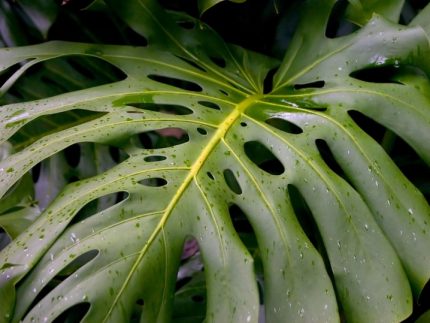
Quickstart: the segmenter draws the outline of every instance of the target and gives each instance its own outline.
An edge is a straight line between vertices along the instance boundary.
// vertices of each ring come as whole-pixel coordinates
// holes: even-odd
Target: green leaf
[[[200,15],[203,15],[205,11],[206,11],[219,3],[226,0],[199,0],[198,3],[198,4]],[[247,0],[227,0],[236,3],[243,3]]]
[[[7,78],[4,93],[19,80],[29,67],[61,57],[98,57],[124,71],[126,79],[52,96],[0,106],[0,142],[15,138],[16,151],[0,161],[0,196],[7,200],[6,192],[42,162],[42,182],[34,184],[43,213],[0,253],[0,317],[12,322],[39,320],[51,321],[80,303],[90,304],[82,322],[168,321],[173,318],[187,322],[203,319],[220,322],[258,322],[263,302],[266,322],[340,322],[339,307],[348,322],[395,322],[405,320],[412,313],[413,296],[418,297],[430,277],[429,205],[417,188],[404,176],[378,142],[366,133],[354,117],[354,113],[365,115],[401,137],[430,165],[430,155],[429,42],[423,28],[402,26],[375,14],[364,27],[348,36],[330,39],[325,36],[326,25],[335,1],[309,1],[303,8],[301,22],[273,81],[273,89],[263,91],[267,74],[279,63],[274,59],[225,43],[214,31],[183,14],[165,12],[156,1],[104,1],[149,42],[145,47],[57,42],[0,50],[0,71],[21,63],[20,71]],[[78,111],[92,111],[100,114],[64,128],[42,129],[33,143],[22,135],[24,129],[33,127],[41,117],[51,121],[56,115]],[[197,240],[204,268],[204,279],[180,261],[184,244],[191,236]],[[249,240],[237,231],[234,209],[240,211],[253,229]],[[300,196],[310,212],[316,232],[308,232],[296,203]],[[81,147],[77,165],[66,164],[68,147]],[[179,267],[194,279],[176,291]],[[195,296],[206,305],[205,311],[189,299]],[[391,19],[393,10],[380,11]],[[367,78],[369,72],[384,79]],[[51,192],[55,199],[39,196]],[[261,298],[257,281],[262,281]],[[329,153],[335,162],[326,160]]]
[[[398,22],[405,0],[388,0],[384,1],[370,0],[349,0],[349,5],[346,11],[346,17],[358,25],[363,26],[371,19],[372,15],[376,13],[385,17],[385,18],[394,22]]]

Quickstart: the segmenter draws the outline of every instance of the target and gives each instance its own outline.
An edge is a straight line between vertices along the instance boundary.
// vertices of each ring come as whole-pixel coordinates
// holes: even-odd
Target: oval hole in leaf
[[[273,78],[276,73],[278,69],[278,67],[276,68],[274,68],[269,71],[266,76],[263,83],[263,93],[266,94],[270,93],[272,91],[273,87]]]
[[[165,84],[185,90],[197,92],[201,92],[203,89],[201,86],[196,83],[189,81],[160,75],[150,74],[148,78],[154,81]]]
[[[203,128],[199,128],[201,127],[197,128],[198,133],[202,134],[203,135],[207,135],[207,131]]]
[[[338,175],[347,181],[347,177],[341,167],[336,160],[330,148],[325,140],[321,139],[317,139],[315,142],[317,148],[322,158],[329,168]]]
[[[70,146],[66,148],[65,148],[64,152],[67,163],[73,168],[77,167],[79,163],[80,159],[81,150],[79,144],[74,144]]]
[[[158,149],[176,146],[185,143],[189,141],[189,137],[187,133],[183,129],[179,128],[165,128],[154,131],[150,131],[141,133],[137,135],[140,143],[143,148],[150,149]]]
[[[128,106],[132,106],[139,109],[159,112],[168,114],[183,115],[189,115],[194,113],[192,110],[186,107],[181,105],[169,104],[144,103],[127,103]]]
[[[357,30],[358,26],[350,22],[349,20],[345,19],[345,14],[348,6],[349,0],[338,0],[333,6],[326,27],[325,35],[329,38],[334,38],[347,35]]]
[[[217,65],[218,66],[222,68],[225,68],[226,66],[226,62],[224,58],[217,57],[213,56],[210,56],[211,61]]]
[[[325,81],[321,80],[319,81],[312,82],[308,83],[300,84],[295,84],[294,87],[295,90],[311,88],[323,88],[325,85]]]
[[[79,109],[59,113],[41,116],[29,122],[19,129],[10,139],[11,142],[14,146],[17,152],[21,150],[43,137],[48,133],[52,133],[69,129],[73,127],[98,118],[106,114],[107,113],[102,113]]]
[[[211,172],[207,172],[207,176],[212,180],[214,180],[215,179],[212,173]]]
[[[65,323],[63,322],[72,323],[78,323],[82,320],[89,310],[91,306],[90,303],[86,302],[82,303],[76,304],[69,308],[58,316],[54,321],[53,319],[53,323]]]
[[[158,178],[147,178],[140,181],[137,183],[150,187],[161,187],[167,185],[167,181],[165,179],[156,177]]]
[[[144,159],[144,161],[149,162],[154,162],[166,160],[168,158],[165,156],[157,155],[154,155],[150,156],[146,156]]]
[[[360,112],[360,111],[353,110],[349,110],[348,113],[349,115],[356,124],[364,131],[374,139],[378,142],[381,142],[385,133],[387,129],[383,126],[374,120]]]
[[[382,83],[399,84],[403,85],[403,83],[395,80],[395,76],[399,74],[399,67],[394,65],[389,65],[387,66],[371,67],[355,71],[349,74],[349,76],[355,79],[362,81],[374,83]]]
[[[177,55],[174,55],[178,58],[185,62],[189,65],[196,68],[197,69],[201,71],[206,72],[206,70],[194,61],[191,60]]]
[[[95,199],[89,202],[81,208],[73,218],[69,225],[70,226],[83,220],[102,211],[119,203],[127,199],[130,193],[123,191],[118,192],[112,193]]]
[[[87,264],[88,263],[96,257],[99,253],[99,251],[95,249],[86,252],[82,254],[77,257],[75,255],[71,254],[69,255],[70,259],[75,259],[71,262],[57,274],[57,276],[62,277],[67,276],[67,277],[71,275],[80,268]]]
[[[218,104],[208,101],[198,101],[199,104],[205,107],[216,110],[221,110],[220,106]]]
[[[227,185],[231,190],[233,192],[239,195],[242,194],[242,190],[234,174],[230,169],[227,169],[223,171],[224,178]]]
[[[324,252],[324,247],[322,238],[319,232],[318,227],[315,221],[312,213],[306,201],[301,193],[297,187],[291,184],[288,184],[287,189],[291,204],[297,219],[299,222],[301,227],[308,238],[311,242],[320,252]],[[325,254],[326,258],[324,259],[327,260],[327,255]]]
[[[244,144],[244,150],[248,158],[261,169],[270,174],[275,175],[281,175],[285,170],[284,166],[278,158],[264,145],[258,141],[249,141]]]
[[[221,93],[226,96],[229,96],[228,92],[224,91],[226,90],[221,89],[219,90],[220,92]]]
[[[285,119],[275,117],[273,118],[267,119],[265,122],[270,125],[284,132],[292,134],[298,134],[303,133],[303,131],[300,127],[293,123]]]

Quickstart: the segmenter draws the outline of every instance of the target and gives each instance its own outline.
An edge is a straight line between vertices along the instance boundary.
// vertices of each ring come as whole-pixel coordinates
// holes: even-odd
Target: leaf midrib
[[[260,99],[263,95],[257,94],[246,97],[246,99],[239,103],[220,125],[215,133],[192,166],[188,174],[178,189],[168,205],[163,215],[153,233],[145,244],[133,265],[122,286],[106,314],[102,322],[107,322],[115,306],[118,302],[125,289],[131,280],[131,278],[137,269],[147,251],[162,230],[177,204],[189,186],[191,182],[195,179],[205,162],[218,144],[225,136],[231,127],[247,108]]]

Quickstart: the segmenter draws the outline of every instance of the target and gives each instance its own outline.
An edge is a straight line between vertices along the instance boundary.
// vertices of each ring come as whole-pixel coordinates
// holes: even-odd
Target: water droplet
[[[248,315],[246,321],[249,322],[251,321],[251,315]]]
[[[340,240],[337,240],[337,243],[338,249],[341,249],[341,244]]]
[[[305,312],[304,308],[301,308],[298,312],[299,316],[302,317],[303,317]]]
[[[365,230],[368,231],[369,227],[367,223],[364,225]]]
[[[409,214],[412,215],[413,215],[414,212],[413,212],[412,208],[409,208],[408,211]]]

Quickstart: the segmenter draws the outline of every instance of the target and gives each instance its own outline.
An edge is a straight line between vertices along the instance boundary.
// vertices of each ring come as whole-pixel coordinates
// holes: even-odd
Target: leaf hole
[[[206,70],[201,66],[194,61],[177,55],[175,55],[175,56],[189,65],[203,72],[206,72]]]
[[[212,180],[214,180],[215,179],[212,173],[210,172],[208,172],[206,173],[208,177]]]
[[[144,159],[144,161],[149,162],[154,162],[166,160],[167,158],[166,156],[156,155],[152,155],[150,156],[146,156]]]
[[[69,277],[79,269],[90,262],[91,261],[99,254],[99,250],[93,249],[95,250],[90,250],[82,254],[77,257],[73,254],[69,254],[69,258],[74,260],[70,262],[70,263],[57,274],[57,277]]]
[[[66,130],[79,125],[96,119],[106,114],[107,113],[89,111],[80,109],[76,109],[68,111],[38,117],[25,124],[9,139],[14,146],[17,152],[27,147],[36,141],[44,137],[48,133],[53,133]],[[22,121],[26,121],[26,119],[22,119]]]
[[[150,187],[161,187],[167,185],[167,181],[165,179],[156,177],[158,178],[147,178],[140,181],[139,180],[139,184]]]
[[[273,88],[273,79],[278,69],[279,68],[274,68],[270,70],[269,71],[266,76],[263,83],[263,93],[266,94],[267,94],[271,92]]]
[[[178,88],[189,91],[197,92],[201,92],[203,89],[201,86],[196,83],[189,81],[184,80],[171,77],[164,76],[152,74],[151,73],[148,77],[148,78],[154,81],[172,86]]]
[[[303,133],[303,131],[300,127],[293,123],[285,119],[274,117],[275,118],[270,118],[265,121],[265,122],[273,127],[290,134],[298,134]]]
[[[209,57],[213,63],[222,68],[225,68],[226,67],[226,63],[225,59],[220,57],[211,56]]]
[[[220,89],[219,88],[219,92],[226,96],[229,96],[228,92],[224,91],[226,90]]]
[[[144,306],[144,300],[141,298],[137,300],[136,303],[136,304],[140,306]]]
[[[77,167],[79,163],[80,159],[81,152],[80,145],[78,144],[74,144],[64,149],[64,152],[67,163],[73,168]]]
[[[325,85],[325,81],[322,80],[318,80],[320,81],[316,81],[302,84],[295,84],[294,87],[295,90],[305,89],[312,88],[323,88]]]
[[[244,144],[244,149],[245,153],[250,160],[261,169],[266,172],[273,175],[280,175],[284,173],[285,169],[283,165],[279,159],[272,153],[270,149],[269,149],[259,141],[249,141]]]
[[[220,106],[218,104],[208,101],[198,101],[198,105],[199,104],[205,107],[216,110],[221,110]]]
[[[247,123],[246,122],[242,122],[239,124],[243,127],[247,127]]]
[[[338,175],[347,181],[348,181],[346,174],[344,172],[341,167],[336,160],[330,148],[325,140],[321,139],[316,139],[315,143],[320,155],[329,168]]]
[[[375,140],[378,142],[381,142],[385,133],[387,129],[383,126],[369,117],[358,111],[354,110],[349,110],[348,113],[349,115],[352,119],[358,126]]]
[[[206,130],[203,128],[199,128],[201,127],[197,128],[198,133],[199,133],[203,135],[207,135],[207,130]]]
[[[363,69],[352,72],[349,76],[355,79],[366,82],[376,83],[399,84],[404,85],[395,79],[399,72],[399,66],[391,65],[386,65],[388,66],[372,67]]]
[[[325,262],[326,266],[330,267],[328,260],[328,257],[325,250],[323,240],[318,228],[317,224],[311,211],[305,199],[302,194],[296,186],[288,183],[287,189],[291,204],[297,219],[299,222],[301,227],[306,235],[310,241],[323,257]]]
[[[169,114],[182,115],[188,115],[193,114],[193,111],[185,106],[173,104],[165,104],[145,103],[127,103],[127,106],[131,106],[140,109],[144,110],[153,111]]]
[[[89,310],[91,306],[90,303],[86,302],[82,303],[76,304],[69,308],[58,316],[58,317],[53,320],[53,323],[61,323],[65,322],[70,323],[77,323],[81,322]]]
[[[92,200],[83,206],[77,213],[73,218],[69,226],[75,224],[109,208],[127,199],[130,193],[124,191],[120,191],[114,193],[108,194]],[[78,183],[73,184],[77,185]]]
[[[234,193],[239,195],[242,194],[242,190],[240,185],[234,173],[229,169],[225,169],[223,172],[224,178],[227,185],[230,189]]]
[[[350,22],[349,20],[345,19],[346,10],[348,6],[349,2],[348,0],[338,0],[334,5],[330,14],[326,27],[325,35],[329,38],[334,38],[344,36],[350,34],[358,29],[358,26]]]
[[[141,133],[137,135],[139,145],[146,149],[158,149],[172,147],[185,143],[189,141],[189,137],[188,133],[184,130],[180,128],[165,128],[154,131],[150,131]]]

